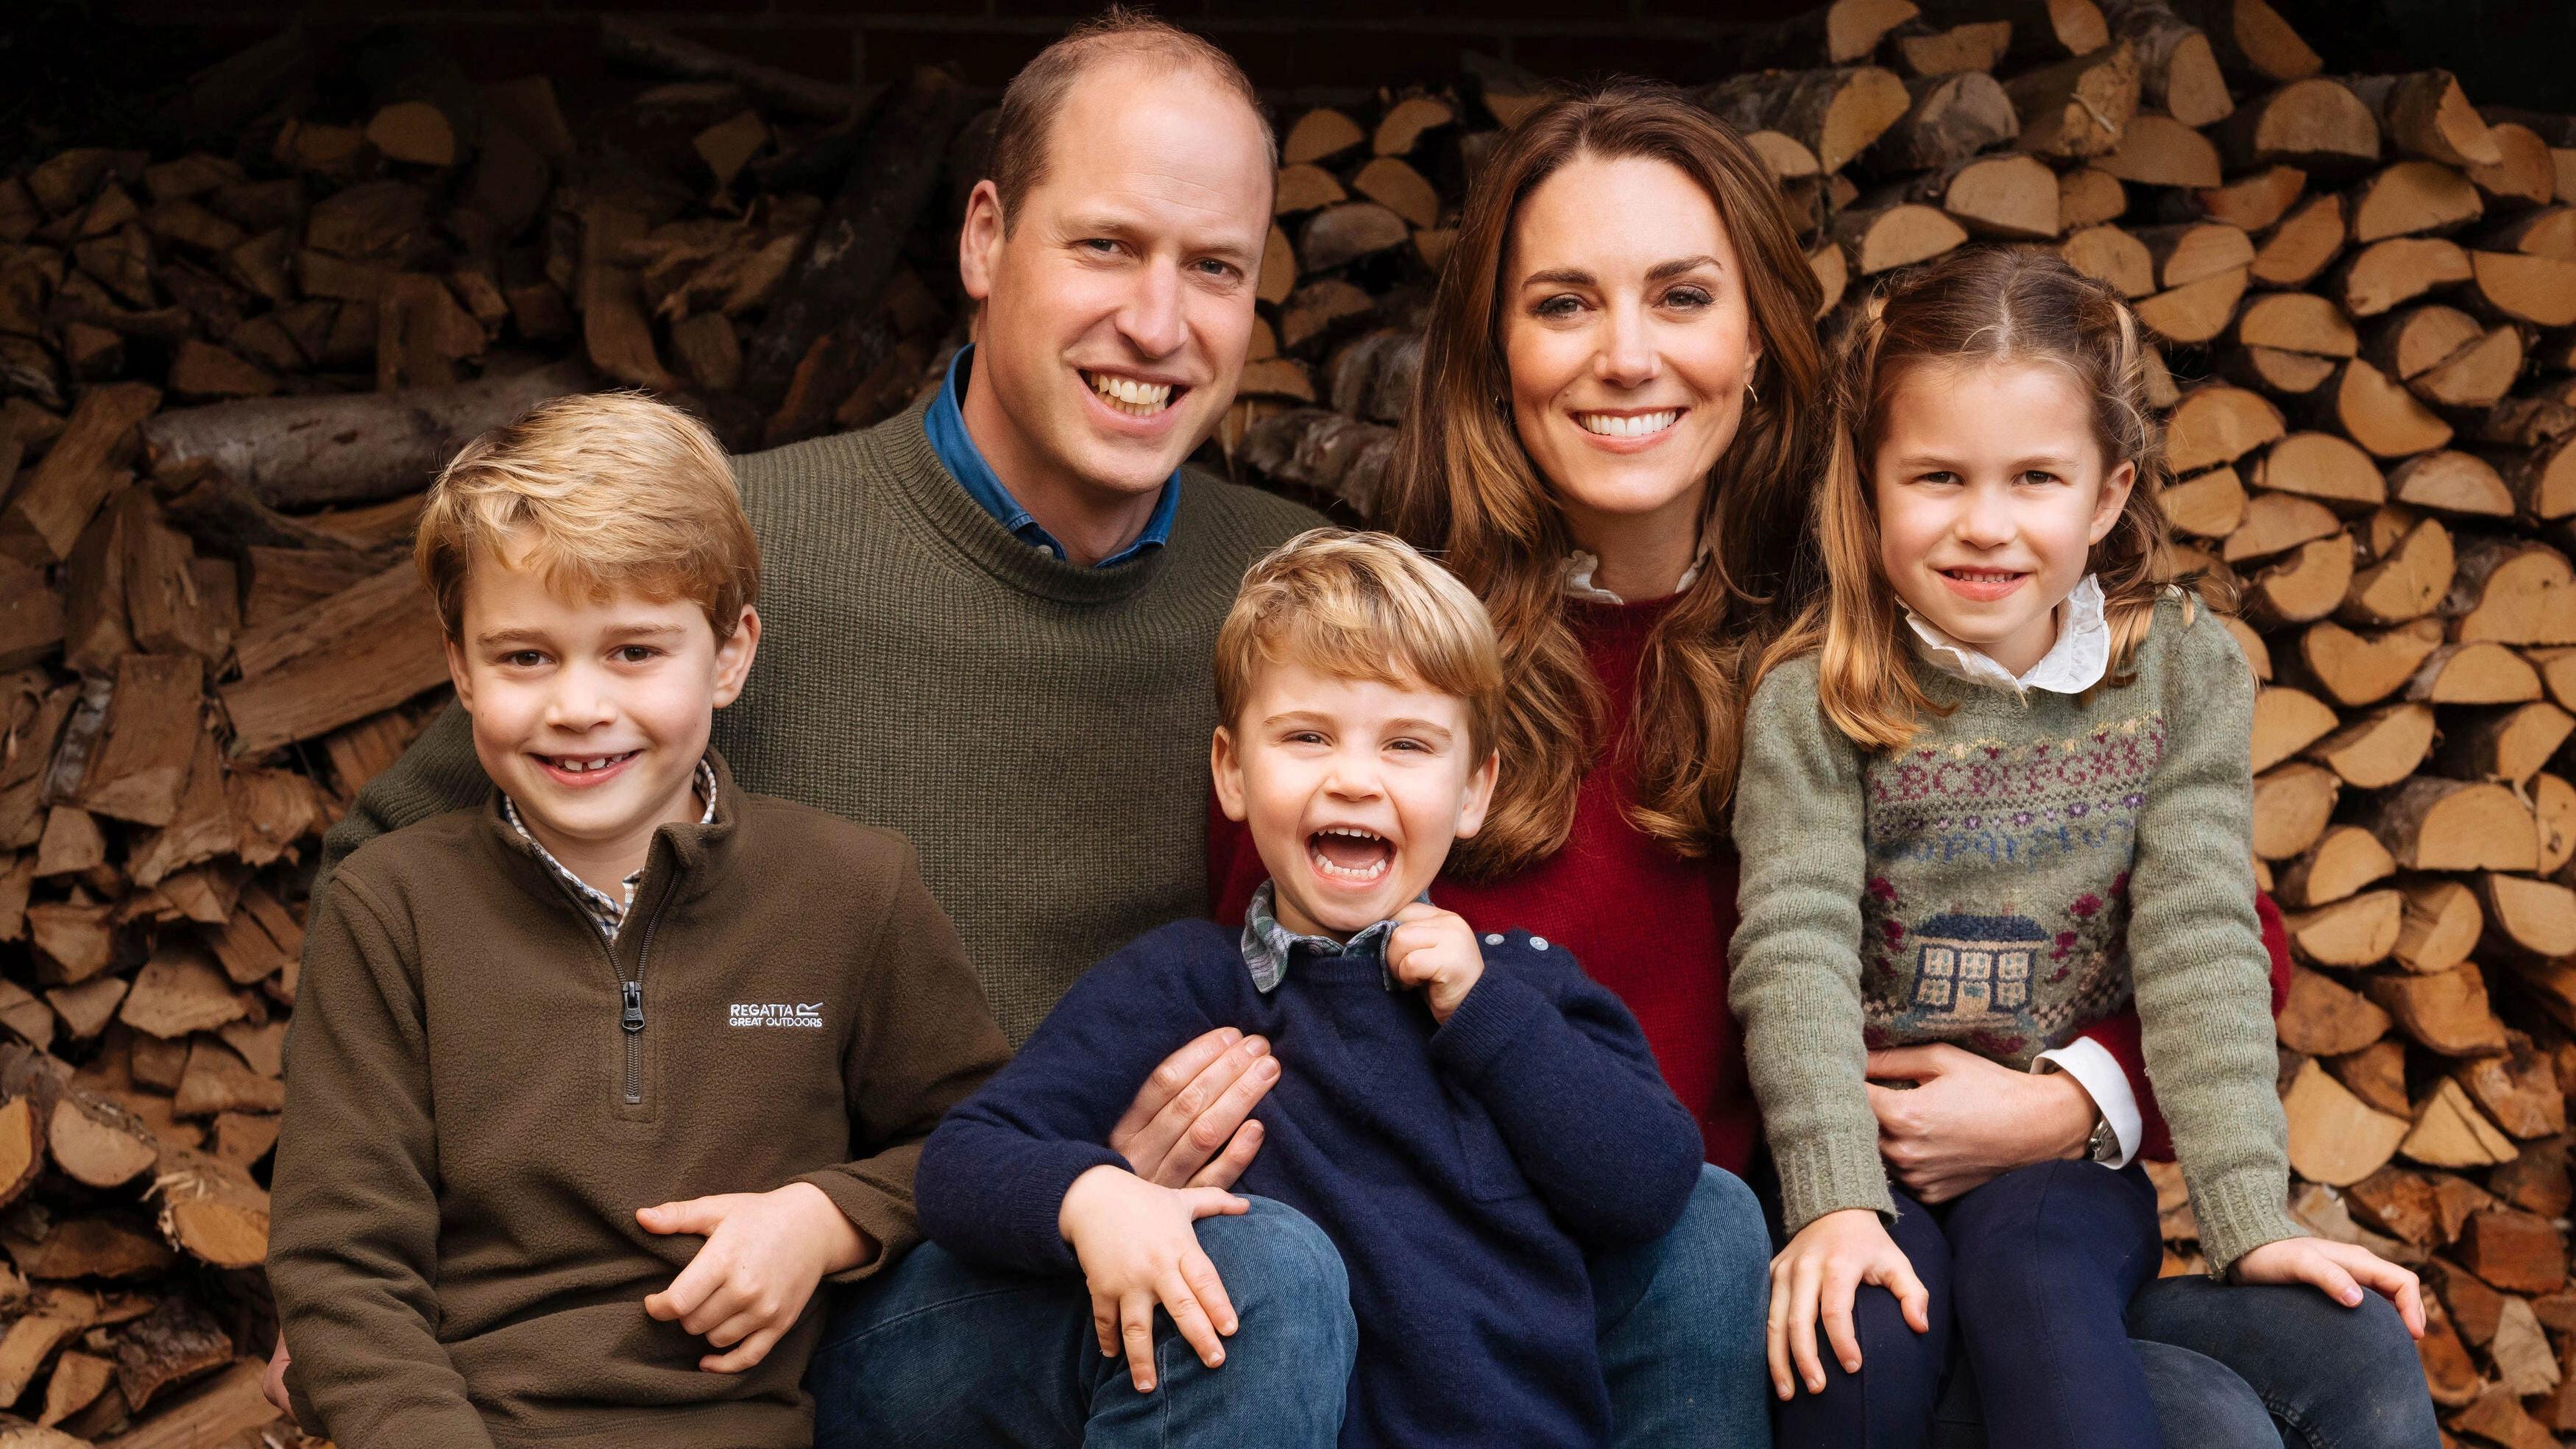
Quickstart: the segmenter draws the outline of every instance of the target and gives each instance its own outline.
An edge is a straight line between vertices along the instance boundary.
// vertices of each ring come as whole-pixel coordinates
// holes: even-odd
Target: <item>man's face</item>
[[[1395,914],[1429,887],[1456,841],[1474,835],[1484,822],[1497,772],[1496,755],[1474,753],[1465,703],[1425,687],[1324,675],[1300,663],[1280,662],[1265,666],[1238,719],[1215,730],[1212,761],[1218,803],[1229,819],[1245,822],[1275,889],[1276,919],[1293,932],[1345,938]]]
[[[1273,180],[1262,122],[1241,99],[1192,69],[1125,59],[1102,62],[1076,81],[1052,125],[1045,172],[1005,225],[991,181],[976,188],[961,237],[961,276],[966,292],[981,302],[974,382],[991,386],[997,407],[977,418],[977,443],[1010,486],[1150,497],[1215,426],[1233,394],[1248,345]]]
[[[533,570],[479,559],[467,579],[459,638],[448,640],[448,661],[460,700],[470,713],[477,756],[488,777],[510,796],[537,839],[568,862],[617,854],[648,841],[658,825],[698,818],[691,791],[697,766],[707,747],[712,711],[737,698],[760,634],[757,615],[746,606],[729,638],[719,642],[702,607],[688,599],[657,601],[626,589],[602,599],[563,598]]]

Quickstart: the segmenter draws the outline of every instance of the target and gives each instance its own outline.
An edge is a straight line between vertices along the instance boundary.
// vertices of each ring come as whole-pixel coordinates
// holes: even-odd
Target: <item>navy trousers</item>
[[[1975,1376],[1989,1443],[2001,1449],[2163,1449],[2155,1398],[2125,1321],[2129,1300],[2156,1273],[2161,1259],[2154,1189],[2140,1167],[2114,1172],[2091,1162],[2050,1162],[2005,1174],[1941,1207],[1927,1209],[1900,1193],[1893,1235],[1931,1295],[1931,1331],[1917,1335],[1904,1322],[1891,1294],[1865,1286],[1855,1300],[1855,1325],[1865,1356],[1860,1374],[1845,1374],[1828,1348],[1821,1354],[1828,1386],[1777,1407],[1775,1426],[1778,1449],[1913,1449],[1930,1441],[1955,1335]]]

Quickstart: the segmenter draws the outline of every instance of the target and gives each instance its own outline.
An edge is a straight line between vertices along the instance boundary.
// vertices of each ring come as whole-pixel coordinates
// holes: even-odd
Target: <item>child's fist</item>
[[[701,1357],[702,1370],[735,1373],[758,1364],[798,1319],[823,1276],[864,1264],[877,1248],[818,1187],[800,1181],[767,1193],[722,1194],[638,1209],[638,1224],[655,1234],[697,1234],[707,1240],[669,1287],[646,1297],[644,1307],[653,1319],[676,1322],[723,1353]]]
[[[2411,1334],[2420,1340],[2426,1328],[2419,1281],[2413,1272],[2386,1261],[2362,1247],[2308,1237],[2294,1237],[2264,1244],[2240,1256],[2230,1270],[2239,1283],[2310,1283],[2347,1308],[2360,1305],[2365,1287],[2393,1303]]]
[[[1418,900],[1396,914],[1397,929],[1386,939],[1385,956],[1388,969],[1400,984],[1422,988],[1435,1021],[1445,1023],[1481,976],[1484,966],[1475,934],[1463,917]]]

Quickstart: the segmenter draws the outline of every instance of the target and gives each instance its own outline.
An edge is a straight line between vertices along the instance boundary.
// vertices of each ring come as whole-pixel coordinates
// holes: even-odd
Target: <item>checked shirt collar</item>
[[[1293,951],[1302,946],[1316,956],[1356,956],[1379,961],[1384,985],[1391,992],[1400,988],[1383,961],[1384,944],[1398,924],[1392,919],[1379,921],[1354,934],[1346,944],[1321,935],[1304,935],[1290,931],[1275,919],[1275,883],[1266,880],[1255,892],[1248,905],[1239,945],[1257,990],[1266,996],[1276,990],[1285,978]],[[1416,900],[1428,902],[1427,890]]]
[[[588,919],[609,943],[614,944],[645,871],[640,869],[622,878],[622,899],[600,891],[562,864],[526,829],[511,798],[503,792],[500,803],[505,820],[571,891]],[[696,774],[696,789],[706,802],[699,824],[712,824],[716,816],[716,776],[711,762],[701,759]]]

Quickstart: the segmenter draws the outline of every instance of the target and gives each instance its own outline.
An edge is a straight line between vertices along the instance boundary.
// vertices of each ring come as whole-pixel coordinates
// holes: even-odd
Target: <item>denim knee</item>
[[[1286,1345],[1287,1352],[1260,1354],[1255,1361],[1312,1368],[1337,1360],[1347,1368],[1355,1360],[1357,1332],[1345,1265],[1326,1233],[1301,1213],[1272,1199],[1246,1195],[1251,1208],[1245,1215],[1206,1217],[1195,1224],[1200,1245],[1216,1269],[1242,1325],[1238,1332],[1243,1342]]]

